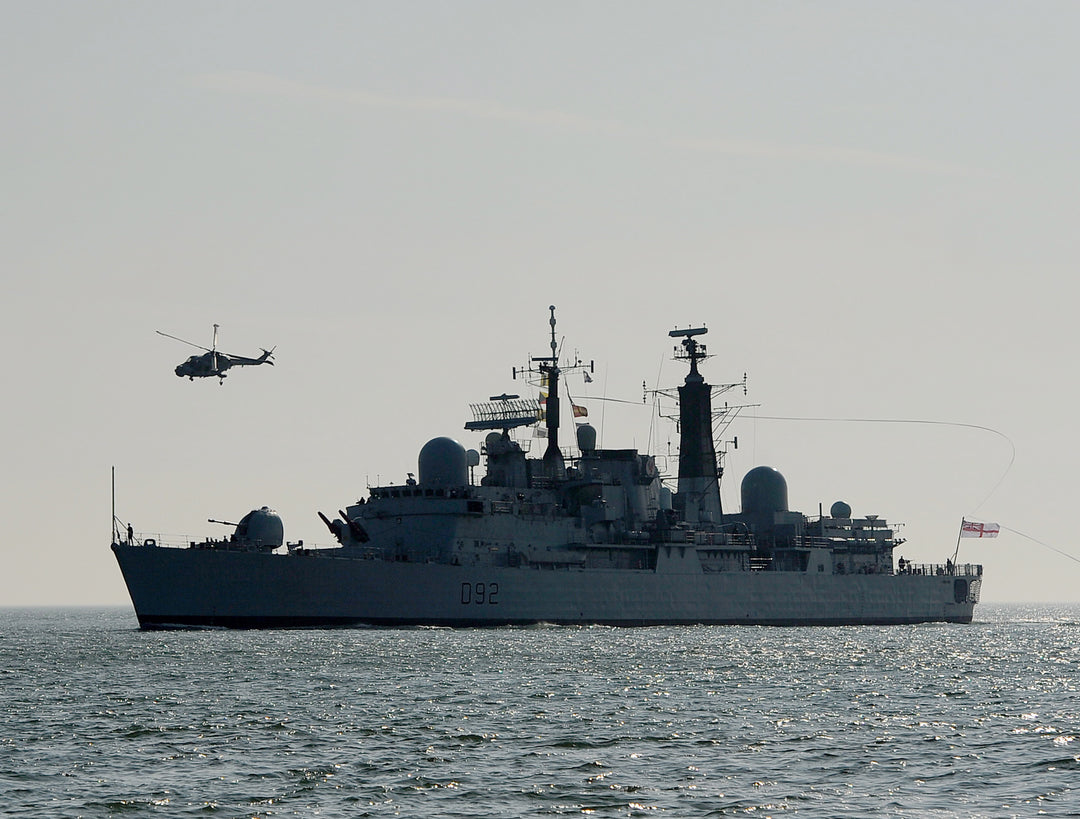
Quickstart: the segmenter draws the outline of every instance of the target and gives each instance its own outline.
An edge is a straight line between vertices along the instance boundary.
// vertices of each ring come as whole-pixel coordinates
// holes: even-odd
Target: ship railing
[[[849,540],[818,536],[819,535],[804,535],[801,540],[797,545],[807,548],[833,548],[837,546],[848,545],[851,541]]]
[[[731,549],[744,550],[752,548],[755,543],[754,535],[737,532],[696,532],[692,530],[686,530],[686,541],[694,543],[698,546],[712,546]]]
[[[949,561],[945,564],[917,564],[905,561],[903,568],[897,568],[896,575],[917,575],[950,576],[982,577],[983,567],[979,564],[953,564]]]
[[[181,549],[204,548],[212,548],[219,547],[225,549],[238,547],[229,537],[217,538],[195,538],[187,535],[147,532],[133,532],[132,539],[128,539],[125,532],[120,532],[119,544],[127,545]],[[330,546],[314,543],[308,545],[302,542],[286,544],[291,552],[297,548],[307,552],[324,550],[329,551],[337,549],[337,546]],[[250,543],[248,547],[259,548],[258,543]]]
[[[887,544],[896,544],[895,540],[888,538],[845,537],[833,535],[824,535],[809,534],[802,536],[800,545],[810,548],[828,548],[833,549],[842,548],[864,550],[871,548],[878,549]]]
[[[126,545],[174,548],[189,548],[193,543],[206,542],[206,538],[196,540],[186,535],[171,534],[148,532],[134,532],[130,540],[124,531],[120,533],[119,543]]]

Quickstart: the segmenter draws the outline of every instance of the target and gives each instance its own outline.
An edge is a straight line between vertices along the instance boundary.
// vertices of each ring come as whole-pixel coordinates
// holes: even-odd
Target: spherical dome
[[[283,523],[277,512],[265,506],[260,509],[251,511],[241,519],[237,526],[235,535],[237,540],[266,548],[277,548],[284,542]]]
[[[759,466],[749,471],[742,480],[741,488],[742,513],[747,514],[756,514],[788,511],[788,493],[786,481],[782,474],[774,468],[766,466]]]
[[[506,454],[514,449],[513,443],[509,437],[503,433],[497,432],[490,432],[485,439],[485,450],[487,455],[492,456],[500,456]]]
[[[467,473],[467,456],[465,448],[454,439],[447,437],[439,437],[429,441],[420,451],[418,462],[418,476],[420,485],[435,486],[464,486],[468,484]]]
[[[837,501],[830,507],[830,515],[835,518],[851,518],[851,509],[850,505],[842,501]]]
[[[595,429],[591,424],[582,424],[577,427],[577,441],[579,449],[583,452],[591,452],[596,449],[597,433]]]

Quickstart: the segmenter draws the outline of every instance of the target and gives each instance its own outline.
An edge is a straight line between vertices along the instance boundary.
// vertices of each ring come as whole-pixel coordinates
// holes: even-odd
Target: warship
[[[679,446],[676,471],[666,475],[668,460],[635,450],[598,448],[597,433],[571,398],[561,407],[561,386],[570,372],[592,367],[577,360],[560,363],[554,307],[550,307],[550,355],[534,358],[512,373],[539,389],[539,398],[503,394],[474,405],[465,430],[483,437],[478,449],[467,449],[452,437],[435,437],[420,449],[417,472],[402,483],[376,486],[332,519],[318,512],[337,544],[318,548],[284,542],[282,519],[268,506],[246,514],[227,538],[177,543],[120,531],[114,509],[113,549],[142,628],[397,626],[498,626],[548,623],[635,626],[678,624],[738,624],[779,626],[971,622],[981,586],[981,565],[914,565],[892,554],[903,540],[877,515],[856,516],[842,500],[813,517],[789,509],[786,479],[775,467],[756,466],[742,478],[738,513],[722,509],[720,487],[724,467],[714,435],[716,419],[732,410],[713,408],[714,389],[701,375],[706,327],[672,330],[677,357],[690,367],[677,391]],[[560,446],[560,415],[574,415],[575,447]],[[534,442],[541,442],[542,456],[529,457]],[[475,480],[482,460],[486,474]]]

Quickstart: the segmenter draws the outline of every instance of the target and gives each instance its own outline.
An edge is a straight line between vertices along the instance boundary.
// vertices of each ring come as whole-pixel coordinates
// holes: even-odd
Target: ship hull
[[[635,626],[689,624],[798,626],[940,622],[971,623],[978,578],[947,575],[849,575],[776,572],[659,573],[654,571],[516,568],[399,562],[343,556],[283,554],[113,544],[114,550],[142,628],[226,627],[239,628],[431,625],[453,627],[519,625],[542,623]]]

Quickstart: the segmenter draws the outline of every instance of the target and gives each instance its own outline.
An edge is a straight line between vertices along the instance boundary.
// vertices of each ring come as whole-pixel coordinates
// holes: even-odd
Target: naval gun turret
[[[276,511],[265,506],[245,514],[236,524],[208,518],[208,522],[236,527],[228,545],[233,548],[263,551],[272,551],[284,544],[284,533],[282,520]]]

